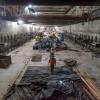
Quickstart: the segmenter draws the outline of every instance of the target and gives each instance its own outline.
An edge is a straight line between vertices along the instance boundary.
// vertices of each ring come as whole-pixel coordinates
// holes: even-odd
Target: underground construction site
[[[100,100],[100,1],[98,0],[0,0],[0,100]]]

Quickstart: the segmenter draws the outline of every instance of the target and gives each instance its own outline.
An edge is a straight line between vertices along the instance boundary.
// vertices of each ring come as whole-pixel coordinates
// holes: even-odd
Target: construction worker
[[[56,64],[56,58],[55,58],[53,53],[52,55],[51,53],[50,58],[48,62],[48,65],[50,65],[51,71],[51,73],[54,72],[54,67]]]

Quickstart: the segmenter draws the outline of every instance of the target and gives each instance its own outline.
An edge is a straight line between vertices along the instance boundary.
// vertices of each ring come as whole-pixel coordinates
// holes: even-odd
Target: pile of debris
[[[79,100],[80,97],[80,100],[91,100],[88,95],[83,92],[81,87],[77,85],[76,86],[77,82],[69,81],[65,81],[59,80],[61,81],[56,81],[49,83],[51,82],[40,81],[36,81],[30,84],[20,84],[14,87],[13,88],[12,92],[8,95],[6,96],[5,100],[71,100],[69,99],[73,100],[77,100],[75,99]]]
[[[36,54],[32,56],[32,60],[30,61],[35,62],[40,62],[42,58],[42,55],[40,54]]]
[[[33,49],[37,50],[40,49],[47,49],[49,51],[50,48],[55,48],[56,51],[65,50],[67,49],[67,45],[59,40],[57,37],[53,39],[54,38],[49,37],[47,38],[43,38],[35,43],[33,46]]]
[[[40,49],[44,49],[53,47],[53,43],[51,39],[47,38],[44,38],[38,41],[33,45],[33,49],[37,49],[35,50]]]
[[[30,66],[22,78],[22,79],[19,84],[15,85],[8,93],[5,97],[5,99],[3,100],[92,100],[90,96],[88,95],[86,91],[84,91],[83,84],[79,76],[74,72],[69,69],[64,67],[55,69],[55,70],[54,74],[49,74],[47,69],[45,68],[39,68]]]
[[[65,59],[64,62],[68,67],[76,67],[77,65],[77,61],[75,59],[69,58],[70,59]]]
[[[0,68],[7,68],[11,63],[11,56],[0,55]]]
[[[55,47],[56,52],[57,51],[67,50],[68,48],[67,44],[63,43],[60,44]]]

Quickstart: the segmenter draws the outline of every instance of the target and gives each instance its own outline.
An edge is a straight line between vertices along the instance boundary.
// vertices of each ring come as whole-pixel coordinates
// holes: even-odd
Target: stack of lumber
[[[81,71],[83,70],[78,70],[79,73],[81,78],[86,86],[86,87],[91,94],[96,100],[100,100],[100,89],[98,85],[92,80],[90,79],[88,73]]]

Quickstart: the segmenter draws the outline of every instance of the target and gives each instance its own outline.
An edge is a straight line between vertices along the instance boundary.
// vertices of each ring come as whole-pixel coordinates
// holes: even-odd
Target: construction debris
[[[77,63],[78,62],[74,59],[70,58],[71,59],[65,59],[64,62],[67,66],[72,67],[76,67]]]
[[[41,49],[52,48],[53,47],[53,43],[51,39],[49,38],[44,38],[38,41],[33,45],[33,49]]]
[[[32,60],[30,61],[35,62],[40,62],[42,58],[42,55],[38,54],[36,54],[32,56]]]
[[[48,70],[45,68],[39,68],[30,66],[27,70],[22,78],[22,79],[19,84],[15,85],[8,93],[5,97],[5,99],[3,100],[93,100],[84,89],[85,87],[83,89],[83,85],[82,81],[78,75],[74,72],[68,68],[64,67],[55,69],[55,70],[54,74],[49,74]]]
[[[47,49],[49,51],[50,48],[55,48],[56,51],[65,50],[67,49],[67,45],[61,41],[56,37],[51,36],[53,37],[49,36],[51,37],[46,37],[45,39],[45,37],[39,40],[33,45],[33,49],[37,49],[35,50],[40,49]]]
[[[0,68],[7,68],[11,63],[11,56],[8,56],[0,55]]]
[[[100,43],[98,42],[94,42],[96,43],[92,43],[90,47],[90,50],[98,54],[100,54]]]
[[[63,43],[60,44],[55,47],[56,52],[57,51],[67,50],[68,48],[67,44]]]

